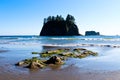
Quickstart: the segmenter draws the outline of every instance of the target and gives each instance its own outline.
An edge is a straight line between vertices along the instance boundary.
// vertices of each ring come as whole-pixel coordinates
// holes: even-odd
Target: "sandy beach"
[[[6,70],[4,67],[0,66],[0,80],[119,80],[120,78],[120,71],[111,71],[113,72],[109,71],[85,71],[74,66],[69,66],[63,69],[51,70],[47,70],[43,71],[45,70],[41,71],[43,70],[33,71],[28,70],[24,69],[26,70],[22,69],[21,71],[19,70],[20,71],[12,70]],[[9,64],[7,67],[9,68]]]
[[[0,80],[119,80],[120,78],[120,70],[118,69],[111,69],[112,66],[111,65],[110,69],[106,69],[109,65],[106,66],[106,68],[97,67],[103,64],[101,62],[99,65],[95,63],[97,65],[93,65],[94,62],[92,63],[88,61],[88,64],[89,65],[82,65],[85,64],[87,61],[84,63],[82,63],[83,61],[87,59],[91,59],[93,58],[88,58],[79,60],[70,59],[66,61],[66,64],[62,66],[58,66],[53,68],[48,67],[44,69],[34,70],[30,70],[26,68],[20,67],[15,66],[14,64],[19,61],[23,59],[28,58],[34,56],[40,56],[38,55],[33,55],[29,52],[32,52],[34,50],[33,47],[31,48],[27,48],[13,49],[9,50],[4,49],[0,51]],[[44,47],[44,49],[50,49],[57,48],[59,47]],[[96,50],[96,47],[93,48],[89,47],[86,48]],[[99,49],[98,47],[99,51],[101,48]],[[107,48],[105,49],[110,49],[108,48]],[[117,51],[119,49],[118,47]],[[79,65],[77,64],[78,62],[79,64]],[[98,56],[96,59],[97,60]],[[94,57],[93,59],[95,59]],[[102,65],[104,66],[106,65]],[[14,55],[11,55],[12,54]],[[12,56],[9,56],[10,55]],[[83,66],[80,66],[81,65]]]

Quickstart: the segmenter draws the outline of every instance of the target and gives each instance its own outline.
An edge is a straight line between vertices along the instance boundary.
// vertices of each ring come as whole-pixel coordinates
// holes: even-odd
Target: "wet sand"
[[[29,71],[28,69],[28,73],[27,73],[23,71],[23,72],[8,71],[7,72],[4,68],[0,67],[0,80],[120,80],[120,71],[115,71],[111,72],[101,71],[97,72],[99,71],[85,71],[84,73],[84,71],[73,66],[69,66],[69,67],[63,69],[57,70],[52,70],[40,71],[42,70],[34,71]]]
[[[17,68],[14,64],[18,61],[20,61],[19,57],[20,58],[22,56],[18,56],[18,59],[14,59],[16,57],[12,56],[13,57],[5,56],[7,57],[1,56],[4,58],[0,58],[0,80],[120,80],[120,71],[118,70],[111,71],[107,70],[109,71],[99,70],[89,70],[78,67],[74,64],[65,66],[66,67],[61,68],[60,66],[53,68],[49,68],[37,70],[30,70],[26,68],[18,67]],[[1,50],[2,53],[1,54],[4,52],[6,54],[14,53],[8,50],[6,51],[8,52],[4,51]],[[49,48],[48,48],[46,49],[51,49]],[[21,51],[20,53],[22,53]]]
[[[8,50],[0,50],[0,53],[8,52]]]

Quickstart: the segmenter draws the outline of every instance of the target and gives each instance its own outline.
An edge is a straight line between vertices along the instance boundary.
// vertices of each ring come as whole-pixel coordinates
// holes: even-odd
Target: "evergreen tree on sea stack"
[[[75,24],[75,20],[74,16],[73,16],[69,14],[68,14],[65,20],[61,15],[59,16],[58,14],[55,18],[55,16],[49,16],[48,18],[44,18],[44,21],[42,29],[40,33],[40,36],[75,36],[80,35],[79,32],[77,25]]]

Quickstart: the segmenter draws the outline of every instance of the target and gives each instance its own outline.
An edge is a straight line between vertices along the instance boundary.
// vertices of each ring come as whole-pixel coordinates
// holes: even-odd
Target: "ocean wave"
[[[78,43],[80,42],[74,43],[61,43],[63,44],[57,43],[43,43],[40,41],[28,41],[30,42],[26,41],[9,41],[5,40],[7,41],[1,41],[0,39],[0,44],[4,44],[13,45],[32,45],[30,46],[34,45],[47,46],[52,46],[56,47],[54,46],[63,47],[71,47],[69,46],[74,47],[79,47],[79,46],[83,47],[81,46],[86,47],[107,47],[116,48],[120,48],[120,44],[106,43],[93,43],[95,42],[91,43],[85,43],[87,42],[83,43],[83,42]]]
[[[78,38],[47,38],[50,40],[76,40],[80,38]]]
[[[50,40],[74,40],[87,41],[120,41],[120,38],[47,38]]]
[[[63,45],[53,44],[42,44],[42,46],[49,46],[53,47],[51,46],[58,47],[82,47],[80,46],[85,47],[107,47],[116,48],[120,48],[120,45],[107,44],[63,44],[65,45],[61,44]]]
[[[120,37],[112,36],[75,36],[71,37],[73,36],[69,37],[48,37],[32,36],[11,36],[13,37],[9,36],[3,36],[5,37],[0,37],[0,44],[5,44],[20,45],[34,45],[49,46],[91,46],[106,47],[120,47]]]
[[[85,41],[83,40],[88,41],[120,41],[120,37],[119,36],[115,37],[117,36],[75,36],[71,37],[73,36],[69,37],[47,37],[33,36],[0,36],[0,40],[76,40]]]

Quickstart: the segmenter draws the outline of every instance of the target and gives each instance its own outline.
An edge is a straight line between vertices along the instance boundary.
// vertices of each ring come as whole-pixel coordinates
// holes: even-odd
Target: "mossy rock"
[[[44,63],[48,64],[52,64],[59,65],[64,63],[61,59],[61,58],[56,56],[52,56],[52,57]]]
[[[75,51],[83,51],[87,49],[82,48],[76,48],[72,50]]]
[[[53,56],[47,60],[42,60],[36,57],[34,57],[31,59],[26,59],[17,63],[16,66],[25,66],[26,68],[33,69],[41,69],[45,67],[49,64],[60,65],[64,64],[64,63],[61,58],[56,56]]]
[[[25,65],[25,62],[23,61],[21,61],[15,64],[17,66],[21,66]]]
[[[32,54],[39,54],[39,52],[32,52]]]
[[[47,51],[43,53],[40,54],[41,57],[45,57],[58,56],[72,57],[77,58],[84,58],[91,55],[93,56],[97,56],[99,54],[95,52],[92,52],[92,51],[82,48],[77,48],[72,50],[68,49],[59,49]]]
[[[32,69],[40,69],[44,68],[44,65],[38,62],[36,62],[32,61],[27,67],[27,68]]]
[[[82,54],[76,57],[79,58],[84,58],[88,56],[89,55]]]
[[[65,52],[58,55],[62,56],[71,57],[72,57],[75,55],[71,52]]]
[[[98,54],[99,53],[95,52],[82,48],[70,49],[65,48],[67,49],[63,49],[49,50],[42,53],[36,52],[32,52],[32,54],[40,54],[40,55],[39,59],[38,57],[34,57],[30,59],[26,59],[17,63],[16,65],[19,66],[26,66],[27,68],[34,69],[41,69],[49,65],[50,64],[57,65],[61,65],[65,63],[63,61],[67,59],[68,58],[80,58],[80,59],[90,56],[97,56]],[[46,59],[44,60],[43,60],[41,59]],[[45,60],[47,59],[49,60]]]
[[[54,55],[54,56],[57,55],[58,55],[64,52],[66,50],[62,49],[58,49],[56,50],[51,50],[41,53],[40,54],[41,57],[50,57]]]

